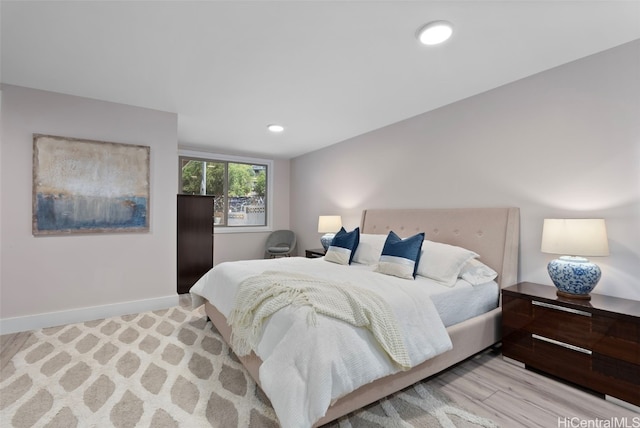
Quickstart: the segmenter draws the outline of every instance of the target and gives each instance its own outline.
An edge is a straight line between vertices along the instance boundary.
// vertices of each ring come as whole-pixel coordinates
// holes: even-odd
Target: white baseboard
[[[93,320],[168,308],[178,305],[179,301],[179,297],[177,294],[163,297],[90,307],[18,317],[10,318],[0,319],[0,334],[6,334],[32,330],[74,323],[84,322]]]

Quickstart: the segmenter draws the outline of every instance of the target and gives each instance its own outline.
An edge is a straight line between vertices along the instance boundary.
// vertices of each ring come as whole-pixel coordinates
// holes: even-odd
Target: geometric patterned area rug
[[[0,426],[21,428],[32,427],[123,427],[174,427],[267,428],[280,426],[271,405],[219,334],[206,319],[203,308],[193,310],[189,307],[177,306],[169,309],[38,330],[34,331],[26,343],[0,371]],[[334,428],[365,427],[496,427],[493,422],[460,409],[445,396],[426,382],[420,382],[413,386],[327,425]]]

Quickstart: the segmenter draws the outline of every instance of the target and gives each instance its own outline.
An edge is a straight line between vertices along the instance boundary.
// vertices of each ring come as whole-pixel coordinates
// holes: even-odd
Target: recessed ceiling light
[[[280,125],[275,124],[271,124],[267,126],[268,130],[274,133],[279,133],[284,131],[284,127]]]
[[[452,24],[446,21],[433,21],[420,28],[417,32],[417,37],[420,41],[422,43],[426,45],[433,45],[441,43],[445,41],[451,37],[453,30]]]

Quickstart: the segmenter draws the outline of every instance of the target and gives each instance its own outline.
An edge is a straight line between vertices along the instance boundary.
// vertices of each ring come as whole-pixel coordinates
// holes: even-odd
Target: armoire
[[[214,196],[178,194],[177,199],[177,294],[188,293],[190,289],[198,279],[213,267],[214,221]]]

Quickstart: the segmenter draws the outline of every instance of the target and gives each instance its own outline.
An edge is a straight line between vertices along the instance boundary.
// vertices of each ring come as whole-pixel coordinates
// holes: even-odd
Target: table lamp
[[[332,215],[328,216],[319,216],[318,225],[318,233],[325,233],[321,238],[321,242],[323,247],[326,252],[332,241],[335,235],[335,233],[339,231],[342,226],[341,216],[337,215]]]
[[[589,261],[585,256],[608,256],[609,252],[605,222],[604,219],[544,219],[542,236],[541,251],[545,253],[562,254],[562,256],[549,262],[547,268],[550,276],[557,289],[557,295],[563,297],[577,299],[589,300],[591,292],[601,278],[601,270],[597,265]]]

